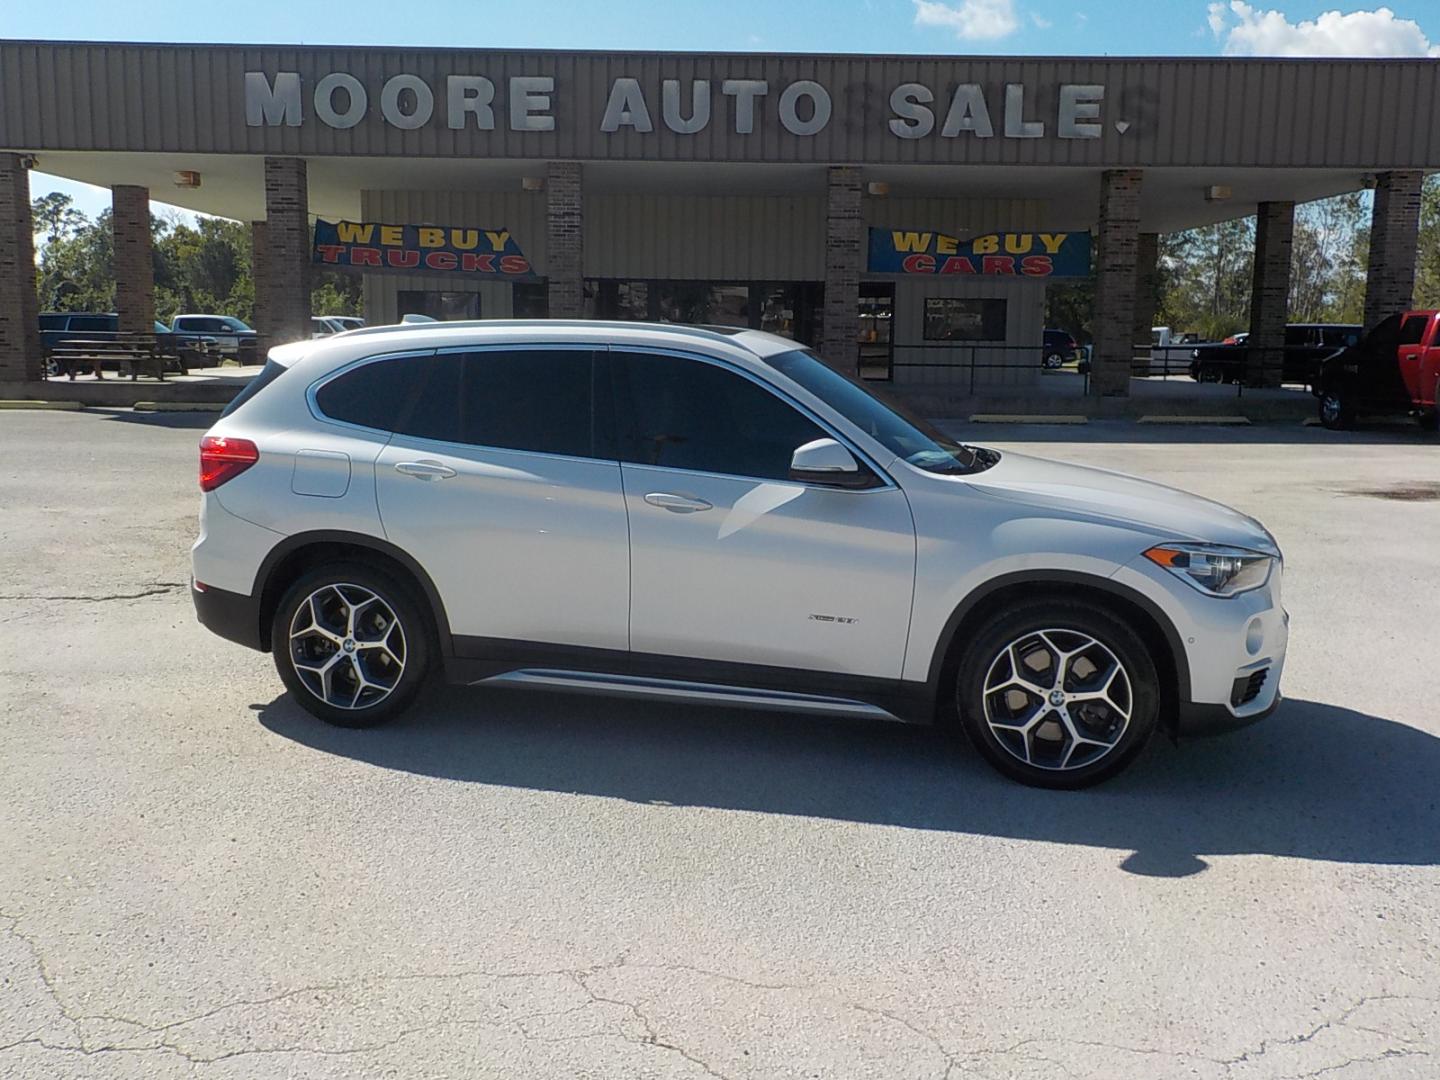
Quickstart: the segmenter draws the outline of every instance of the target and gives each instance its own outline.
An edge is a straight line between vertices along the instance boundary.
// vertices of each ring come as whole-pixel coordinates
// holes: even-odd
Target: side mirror
[[[793,452],[790,468],[790,479],[799,482],[849,488],[861,488],[871,486],[872,475],[862,468],[850,451],[832,438],[821,438],[802,445]]]

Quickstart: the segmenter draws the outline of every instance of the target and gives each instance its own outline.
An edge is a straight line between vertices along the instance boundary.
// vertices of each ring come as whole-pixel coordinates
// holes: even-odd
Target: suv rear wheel
[[[278,672],[299,705],[324,721],[343,727],[369,727],[385,722],[408,707],[419,690],[430,658],[429,627],[410,590],[379,569],[360,563],[344,563],[305,573],[286,592],[278,605],[272,625],[272,648]]]
[[[1101,609],[1057,601],[1031,601],[1006,610],[989,619],[971,639],[957,676],[956,693],[962,726],[972,743],[1001,772],[1031,786],[1077,790],[1100,782],[1122,771],[1144,747],[1156,724],[1160,698],[1158,676],[1151,654],[1134,630],[1119,618]]]

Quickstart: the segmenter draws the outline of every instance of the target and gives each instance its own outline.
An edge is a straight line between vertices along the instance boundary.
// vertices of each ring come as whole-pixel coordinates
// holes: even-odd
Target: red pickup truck
[[[1325,427],[1335,429],[1350,428],[1358,414],[1415,415],[1427,430],[1440,429],[1440,311],[1409,311],[1386,318],[1357,343],[1323,362],[1313,390],[1319,401],[1319,418]]]

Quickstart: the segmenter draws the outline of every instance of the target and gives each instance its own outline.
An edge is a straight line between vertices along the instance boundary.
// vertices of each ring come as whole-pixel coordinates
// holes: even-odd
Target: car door
[[[1406,315],[1401,325],[1397,351],[1397,361],[1406,392],[1412,402],[1419,403],[1426,393],[1421,384],[1421,371],[1424,352],[1424,338],[1432,320],[1428,313],[1415,313]]]
[[[637,653],[896,679],[902,672],[914,582],[915,533],[905,493],[874,469],[874,487],[852,490],[793,482],[788,478],[790,457],[799,445],[834,434],[763,382],[733,367],[697,357],[640,349],[610,354],[615,362],[618,438],[630,528],[630,642]]]
[[[498,642],[524,642],[623,650],[628,647],[629,545],[619,464],[611,451],[610,392],[595,393],[605,357],[589,348],[547,345],[472,349],[440,353],[424,361],[431,369],[376,463],[376,493],[385,535],[424,566],[443,598],[458,654],[465,656],[490,656]]]

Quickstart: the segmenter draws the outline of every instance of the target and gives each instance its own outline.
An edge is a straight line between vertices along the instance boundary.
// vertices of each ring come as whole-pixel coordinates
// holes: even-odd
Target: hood
[[[1258,521],[1223,504],[1164,485],[1110,471],[1006,452],[994,467],[966,479],[973,490],[989,496],[1071,516],[1083,516],[1152,533],[1157,539],[1220,543],[1279,555],[1273,538]]]

